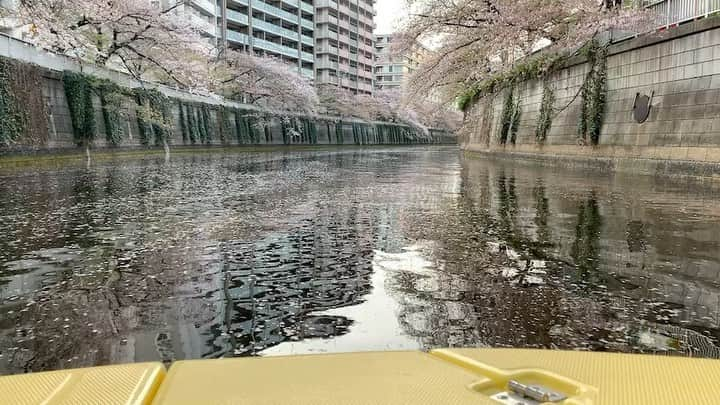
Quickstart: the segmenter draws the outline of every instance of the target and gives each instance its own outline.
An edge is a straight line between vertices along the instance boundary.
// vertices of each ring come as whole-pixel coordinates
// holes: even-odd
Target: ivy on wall
[[[0,57],[0,146],[9,146],[15,144],[21,144],[39,146],[47,144],[49,137],[48,127],[45,119],[41,119],[48,115],[47,105],[39,89],[43,79],[42,68],[35,65]]]
[[[510,131],[509,135],[511,144],[515,144],[517,139],[517,134],[519,129],[520,119],[521,117],[520,100],[518,100],[514,107],[513,113],[510,126]]]
[[[81,73],[69,71],[65,71],[63,75],[63,80],[66,98],[70,114],[75,143],[79,146],[89,147],[96,137],[97,127],[95,116],[95,112],[92,100],[93,94],[93,86],[90,77]]]
[[[485,79],[475,83],[460,93],[457,98],[458,107],[463,111],[467,111],[473,105],[481,98],[507,88],[512,88],[514,85],[525,81],[543,78],[556,71],[562,66],[562,62],[566,59],[568,55],[564,53],[558,53],[554,54],[548,54],[528,59],[516,64],[508,71],[497,73]]]
[[[270,126],[266,123],[267,124],[263,125],[263,129],[265,137],[265,142],[269,144],[270,142],[271,144],[273,140],[272,136],[272,133],[270,129]]]
[[[201,131],[201,136],[203,144],[211,144],[215,136],[214,128],[211,121],[211,117],[210,106],[207,104],[202,104],[200,110],[202,118],[202,123],[203,127]]]
[[[231,125],[228,117],[229,113],[228,109],[224,105],[220,105],[217,110],[218,132],[219,137],[222,144],[226,145],[229,141],[232,131]]]
[[[11,82],[15,76],[15,67],[12,61],[2,58],[0,60],[0,145],[9,145],[14,143],[24,131],[27,125],[28,117],[26,113],[21,107],[12,90]]]
[[[541,144],[543,144],[552,125],[553,107],[555,100],[555,96],[554,91],[548,82],[546,80],[543,87],[543,93],[538,120],[535,133],[536,141]]]
[[[188,121],[188,135],[190,143],[194,145],[200,141],[200,126],[197,118],[198,116],[197,111],[195,107],[190,105],[186,105],[186,114]]]
[[[186,108],[183,102],[179,100],[178,105],[179,118],[181,135],[183,144],[187,144],[189,140],[189,131],[188,124],[185,112]]]
[[[342,120],[339,120],[335,125],[336,138],[337,144],[344,144],[344,124]]]
[[[263,115],[257,111],[248,111],[222,106],[171,99],[156,89],[122,87],[109,80],[67,70],[62,77],[75,144],[89,149],[104,127],[107,144],[113,146],[121,145],[130,132],[127,124],[128,110],[135,109],[140,143],[147,146],[167,146],[173,136],[175,123],[173,113],[176,108],[182,142],[186,144],[209,144],[218,139],[225,144],[234,136],[240,144],[261,144],[263,135],[265,143],[272,143],[274,126],[269,126],[269,122],[277,122],[277,116]],[[46,70],[29,64],[0,58],[0,147],[36,139],[46,144],[48,139],[48,121],[36,118],[46,115],[47,105],[39,87],[47,79],[41,74]],[[353,122],[346,126],[341,120],[335,124],[335,143],[344,144],[345,131],[352,129],[354,142],[361,145],[378,142],[408,143],[413,140],[413,133],[393,123],[377,124]],[[318,144],[318,124],[317,119],[297,116],[292,118],[289,124],[296,135],[291,143]],[[326,123],[328,140],[332,139],[331,119],[320,119]]]
[[[258,129],[255,118],[252,114],[252,112],[236,109],[235,112],[235,118],[236,134],[239,144],[258,144],[260,138],[258,133]]]
[[[170,141],[172,137],[172,129],[173,125],[170,110],[170,102],[167,96],[155,89],[135,88],[133,92],[138,107],[136,113],[139,130],[140,140],[142,144],[147,146],[153,143],[158,147]]]
[[[115,83],[106,79],[92,79],[91,77],[90,82],[93,88],[99,96],[105,126],[106,140],[109,145],[114,146],[119,145],[122,141],[124,134],[122,122],[125,118],[122,112],[122,103],[124,95],[122,89]]]
[[[583,54],[587,57],[590,68],[581,89],[581,100],[580,119],[578,129],[578,137],[587,142],[588,136],[593,146],[598,144],[604,120],[607,89],[607,47],[600,45],[597,41],[593,40],[586,45],[583,49]]]
[[[511,143],[515,144],[520,118],[520,112],[519,101],[515,104],[514,92],[514,88],[510,88],[506,93],[503,105],[503,108],[501,117],[499,138],[500,144],[506,144],[509,137]]]

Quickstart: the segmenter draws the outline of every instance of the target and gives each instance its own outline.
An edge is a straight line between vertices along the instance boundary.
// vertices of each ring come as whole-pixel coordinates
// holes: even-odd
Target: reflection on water
[[[720,218],[714,184],[678,184],[646,177],[612,176],[461,156],[449,147],[336,152],[229,154],[108,162],[91,168],[68,166],[0,170],[0,372],[19,372],[134,361],[344,351],[410,349],[455,346],[534,347],[661,353],[718,357],[720,236],[715,229]]]

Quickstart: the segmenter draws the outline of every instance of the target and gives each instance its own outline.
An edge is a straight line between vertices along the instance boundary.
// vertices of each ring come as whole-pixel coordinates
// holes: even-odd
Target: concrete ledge
[[[557,145],[535,146],[528,145],[500,148],[488,148],[478,145],[467,145],[464,150],[470,153],[474,153],[501,159],[529,161],[543,165],[573,168],[586,168],[604,172],[620,172],[665,177],[685,177],[720,180],[720,148],[710,148],[634,147],[632,153],[616,153],[618,149],[612,146],[584,147],[565,145]],[[716,160],[688,160],[689,155],[686,149],[706,149],[705,157],[711,156]]]

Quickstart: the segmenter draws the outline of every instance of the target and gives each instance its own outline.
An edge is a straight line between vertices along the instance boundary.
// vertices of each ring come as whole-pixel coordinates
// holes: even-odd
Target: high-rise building
[[[403,84],[406,79],[428,55],[429,51],[422,45],[418,43],[408,52],[398,55],[392,52],[391,48],[393,41],[393,34],[387,35],[376,35],[374,38],[374,56],[375,60],[374,69],[374,88],[378,90],[387,89],[399,89]]]
[[[371,94],[373,89],[372,84],[373,75],[372,71],[373,63],[373,31],[375,27],[374,18],[376,14],[374,7],[375,0],[315,0],[315,67],[316,75],[315,80],[318,85],[336,85],[357,93]]]
[[[336,85],[354,92],[371,94],[373,89],[373,37],[375,9],[373,0],[192,0],[189,10],[194,21],[203,27],[204,33],[215,40],[219,45],[279,58],[286,62],[297,66],[300,72],[315,79],[316,85]]]
[[[298,71],[309,77],[314,78],[314,17],[315,9],[312,0],[216,0],[191,0],[192,6],[189,10],[191,17],[203,28],[203,32],[215,40],[221,46],[255,53],[259,55],[271,56],[298,67]]]

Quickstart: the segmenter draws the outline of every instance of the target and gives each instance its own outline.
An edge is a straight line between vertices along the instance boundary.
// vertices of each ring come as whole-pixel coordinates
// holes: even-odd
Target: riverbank
[[[479,99],[467,110],[469,132],[459,141],[466,151],[566,166],[591,166],[606,170],[655,175],[706,177],[716,178],[720,173],[720,41],[720,17],[711,17],[633,39],[613,42],[611,38],[608,46],[589,50],[586,56],[576,56],[547,78],[526,81]],[[600,81],[600,96],[587,96],[583,89]],[[504,117],[514,117],[518,125],[504,125]],[[517,106],[511,111],[505,111],[507,105]],[[602,112],[591,117],[589,111]]]
[[[300,152],[329,151],[356,151],[390,149],[403,149],[419,147],[425,147],[429,145],[271,145],[237,146],[203,146],[191,147],[183,146],[170,148],[170,158],[192,155],[199,155],[241,153]],[[62,149],[60,150],[50,150],[39,153],[31,153],[0,155],[0,170],[8,167],[31,166],[74,161],[85,164],[87,160],[86,152],[76,149]],[[122,159],[155,158],[165,156],[164,148],[120,148],[116,149],[104,148],[91,151],[91,161],[104,161]]]
[[[446,130],[433,128],[421,129],[398,122],[374,121],[327,115],[304,116],[262,110],[255,106],[231,101],[214,94],[197,94],[157,84],[141,82],[119,72],[82,63],[76,59],[46,52],[20,40],[0,35],[0,126],[0,155],[29,154],[42,154],[54,151],[94,149],[157,147],[165,144],[188,147],[237,146],[256,147],[262,145],[290,146],[307,145],[377,145],[454,144],[457,138]]]
[[[524,164],[535,164],[568,168],[591,169],[599,172],[608,173],[616,172],[661,177],[690,179],[690,178],[715,181],[720,181],[720,162],[691,160],[685,157],[661,158],[648,158],[641,155],[621,157],[615,156],[611,153],[603,154],[601,150],[613,148],[551,148],[525,151],[521,148],[514,148],[487,150],[466,147],[464,151],[466,155],[511,161]],[[680,148],[668,150],[671,154],[680,154],[688,152]],[[548,153],[548,149],[556,150]]]

